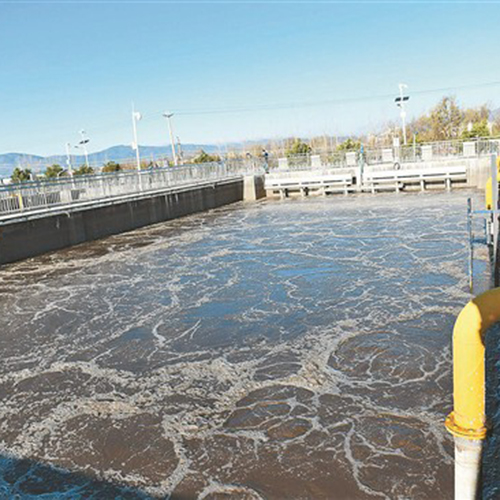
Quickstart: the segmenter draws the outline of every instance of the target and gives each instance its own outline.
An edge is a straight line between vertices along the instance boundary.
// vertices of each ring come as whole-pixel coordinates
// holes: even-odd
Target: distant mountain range
[[[5,154],[0,154],[0,177],[9,177],[15,167],[29,168],[34,171],[43,170],[49,165],[56,164],[66,167],[66,155],[55,155],[46,157],[21,153],[7,153]],[[88,154],[90,165],[101,165],[109,161],[115,161],[130,160],[135,158],[135,152],[130,146],[122,145],[117,145],[98,152]],[[141,159],[145,160],[165,156],[171,158],[171,150],[170,146],[140,146]],[[202,149],[208,153],[212,153],[217,152],[217,147],[213,145],[203,144],[183,144],[182,149],[185,154],[190,156],[198,152]],[[72,155],[72,166],[78,166],[85,163],[85,157],[82,155]]]

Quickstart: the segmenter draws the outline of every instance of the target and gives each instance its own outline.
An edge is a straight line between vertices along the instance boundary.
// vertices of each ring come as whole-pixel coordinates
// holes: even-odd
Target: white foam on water
[[[313,492],[325,491],[338,481],[357,498],[417,498],[430,494],[449,495],[453,445],[441,422],[451,406],[451,328],[455,316],[468,297],[465,193],[314,199],[235,206],[163,224],[14,265],[1,270],[4,283],[0,292],[0,347],[5,355],[0,370],[0,444],[5,453],[92,474],[104,480],[116,481],[158,497],[176,493],[206,498],[218,494],[244,498],[272,498],[276,491],[308,498]],[[0,463],[0,487],[9,488],[6,470]],[[102,443],[119,432],[107,452]]]

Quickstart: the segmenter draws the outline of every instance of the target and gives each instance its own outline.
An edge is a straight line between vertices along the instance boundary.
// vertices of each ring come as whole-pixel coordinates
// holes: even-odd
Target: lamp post
[[[406,130],[406,122],[405,124],[406,117],[405,102],[409,101],[409,96],[404,95],[403,89],[408,88],[407,84],[399,83],[399,89],[400,93],[398,97],[395,98],[396,105],[401,109],[400,114],[402,120],[402,124],[403,142],[405,146],[407,145]]]
[[[177,156],[176,152],[175,147],[173,132],[172,128],[171,119],[174,114],[165,112],[164,111],[163,116],[166,118],[168,127],[171,146],[173,161],[175,166],[179,165],[178,164]]]
[[[82,148],[84,152],[86,165],[87,167],[91,166],[89,164],[87,146],[85,146],[89,143],[90,139],[87,136],[85,130],[81,129],[83,130],[80,131],[81,139],[76,147],[82,147]]]
[[[177,149],[179,157],[180,164],[182,165],[184,160],[184,154],[182,149],[182,145],[179,136],[176,137],[177,145]]]
[[[137,169],[139,173],[141,169],[140,162],[140,155],[138,142],[137,131],[137,122],[141,120],[142,116],[140,112],[135,111],[134,106],[134,104],[132,104],[132,119],[133,127],[134,141],[132,145],[132,146],[136,153]]]
[[[68,172],[71,177],[73,176],[73,172],[71,160],[71,150],[70,152],[71,145],[68,141],[66,144],[66,153],[67,157],[66,161],[68,169]]]

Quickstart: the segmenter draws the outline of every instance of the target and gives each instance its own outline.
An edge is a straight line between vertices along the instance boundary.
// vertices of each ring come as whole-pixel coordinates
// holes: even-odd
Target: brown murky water
[[[443,418],[451,408],[451,332],[456,314],[468,299],[465,211],[467,192],[339,197],[237,205],[134,232],[3,268],[0,289],[0,498],[43,498],[310,499],[447,499],[452,497],[452,441],[443,428]]]

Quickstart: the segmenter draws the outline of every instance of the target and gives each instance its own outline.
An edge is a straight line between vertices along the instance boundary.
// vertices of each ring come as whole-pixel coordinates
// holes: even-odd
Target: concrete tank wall
[[[491,175],[491,157],[486,156],[481,158],[469,159],[465,160],[466,162],[468,185],[471,187],[476,187],[482,190],[486,187],[486,183],[488,179]]]
[[[266,197],[265,184],[265,179],[263,175],[259,176],[244,176],[244,201],[255,201],[262,198]]]
[[[413,169],[420,169],[446,167],[465,167],[467,172],[467,186],[472,187],[476,187],[480,189],[484,189],[487,180],[491,173],[491,156],[481,156],[483,157],[465,158],[438,158],[423,162],[415,162],[401,163],[399,168],[402,170]],[[374,166],[365,166],[364,171],[365,173],[382,171],[394,169],[394,163],[387,163]]]
[[[152,224],[211,209],[243,200],[243,180],[234,180],[196,188],[143,198],[81,210],[51,215],[8,223],[0,226],[0,264],[9,263],[78,244],[131,230]]]

